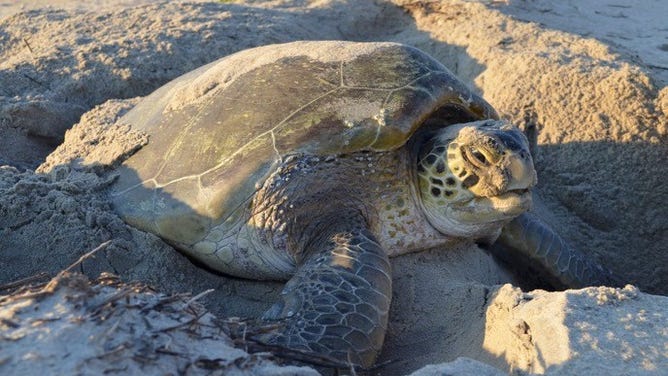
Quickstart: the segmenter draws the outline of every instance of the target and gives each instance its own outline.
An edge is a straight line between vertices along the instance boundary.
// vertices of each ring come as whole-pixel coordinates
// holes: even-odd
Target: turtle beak
[[[530,153],[523,148],[513,150],[508,148],[501,159],[496,166],[496,170],[505,175],[507,179],[506,184],[498,187],[500,189],[498,193],[484,197],[478,197],[474,199],[476,214],[479,220],[481,219],[496,220],[504,218],[512,218],[530,209],[532,205],[532,196],[530,190],[536,184],[537,180],[536,173]]]
[[[524,150],[512,153],[507,156],[506,162],[509,181],[505,191],[517,191],[529,189],[536,185],[537,181],[536,173],[531,156],[528,152]]]
[[[507,185],[498,187],[502,189],[497,194],[474,198],[471,203],[473,212],[472,218],[478,221],[485,220],[491,221],[512,218],[530,209],[532,205],[532,195],[530,190],[537,182],[536,174],[530,154],[522,150],[517,151],[508,151],[501,162],[497,165],[500,171],[504,171],[507,178]]]

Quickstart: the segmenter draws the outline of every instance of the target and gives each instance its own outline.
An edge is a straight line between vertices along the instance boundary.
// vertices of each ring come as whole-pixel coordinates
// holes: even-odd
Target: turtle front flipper
[[[371,234],[365,230],[337,233],[314,247],[294,276],[286,285],[281,295],[283,299],[266,312],[263,318],[267,320],[283,320],[284,325],[279,332],[266,334],[260,340],[267,343],[326,356],[342,364],[367,368],[372,366],[382,346],[386,329],[391,296],[391,284],[390,265],[386,254]]]
[[[539,265],[541,271],[549,273],[547,280],[558,285],[563,285],[558,287],[577,288],[600,285],[619,286],[619,281],[611,272],[597,263],[589,256],[571,247],[553,230],[537,218],[528,213],[524,213],[511,221],[503,228],[500,236],[493,247],[497,250],[506,254],[501,256],[505,259],[520,257],[528,258],[532,265]]]

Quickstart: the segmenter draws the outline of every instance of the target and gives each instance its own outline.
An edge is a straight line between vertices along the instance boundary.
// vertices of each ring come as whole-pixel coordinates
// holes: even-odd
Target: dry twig
[[[44,272],[41,272],[32,276],[20,279],[15,281],[0,285],[0,291],[7,290],[22,286],[38,280],[44,279],[49,277],[48,273]]]
[[[79,265],[84,261],[89,258],[96,253],[106,248],[111,242],[111,240],[108,240],[97,247],[91,251],[83,255],[75,262],[67,268],[60,272],[59,275],[60,275],[66,272],[71,272],[72,269]]]

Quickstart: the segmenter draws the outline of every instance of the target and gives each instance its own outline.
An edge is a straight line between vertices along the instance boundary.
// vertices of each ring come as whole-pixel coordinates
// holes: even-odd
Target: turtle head
[[[523,133],[516,127],[504,121],[492,120],[485,120],[476,122],[453,125],[441,129],[420,146],[417,161],[417,185],[423,209],[430,223],[442,233],[455,236],[477,236],[488,237],[497,235],[503,224],[529,209],[531,205],[531,195],[530,190],[536,183],[536,174],[529,149],[529,142]]]

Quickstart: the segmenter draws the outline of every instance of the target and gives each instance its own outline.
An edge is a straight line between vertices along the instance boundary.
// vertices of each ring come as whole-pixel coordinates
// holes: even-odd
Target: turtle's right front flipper
[[[293,278],[288,281],[281,295],[282,300],[269,309],[263,318],[269,320],[285,320],[285,326],[277,333],[270,333],[258,339],[266,343],[326,356],[335,360],[342,365],[351,365],[366,368],[372,366],[382,346],[386,329],[391,296],[391,286],[390,265],[386,254],[371,234],[365,230],[336,233],[314,247]]]
[[[501,252],[514,253],[513,255],[504,255],[506,259],[516,256],[528,258],[530,264],[537,265],[544,271],[550,273],[552,279],[566,287],[575,288],[598,285],[619,286],[619,281],[611,272],[597,263],[589,256],[571,247],[553,230],[537,218],[528,213],[524,213],[516,218],[504,227],[500,236],[493,248]]]

